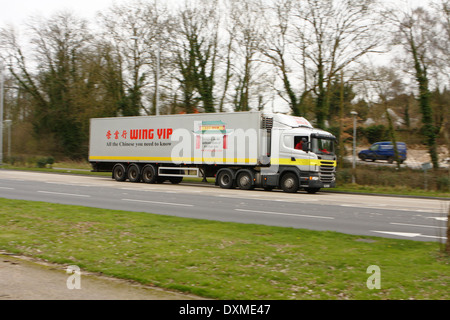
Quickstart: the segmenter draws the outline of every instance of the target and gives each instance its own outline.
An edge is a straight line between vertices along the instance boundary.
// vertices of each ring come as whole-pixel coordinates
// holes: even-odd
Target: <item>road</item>
[[[57,174],[0,170],[0,198],[18,199],[140,212],[145,212],[164,215],[250,224],[258,224],[325,231],[334,231],[355,235],[376,236],[419,241],[438,241],[443,242],[445,238],[448,208],[450,201],[445,200],[329,193],[323,192],[313,195],[302,192],[295,194],[287,194],[280,191],[267,192],[262,190],[244,191],[237,189],[227,191],[211,185],[184,183],[178,185],[164,184],[152,185],[116,182],[107,177]]]

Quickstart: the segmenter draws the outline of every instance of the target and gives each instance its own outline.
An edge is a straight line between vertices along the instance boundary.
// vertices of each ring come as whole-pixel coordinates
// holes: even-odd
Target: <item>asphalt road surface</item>
[[[325,231],[335,231],[348,234],[385,237],[421,241],[445,241],[448,208],[450,201],[435,199],[344,194],[322,192],[312,195],[300,191],[295,194],[289,194],[278,191],[269,192],[261,190],[244,191],[237,189],[227,191],[211,185],[184,183],[179,185],[165,184],[150,185],[130,182],[119,183],[107,177],[57,174],[0,170],[0,198],[18,199],[121,210],[203,219],[250,224],[258,224]]]

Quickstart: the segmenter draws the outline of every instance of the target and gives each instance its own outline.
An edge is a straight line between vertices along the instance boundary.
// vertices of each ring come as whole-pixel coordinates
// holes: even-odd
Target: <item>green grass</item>
[[[216,222],[146,214],[34,202],[0,199],[0,248],[9,252],[32,256],[63,264],[75,264],[85,270],[122,278],[217,299],[415,299],[450,299],[450,258],[441,253],[439,243],[419,242],[354,236],[330,232],[319,232],[286,228]],[[370,265],[378,265],[381,269],[381,290],[369,290],[365,284],[369,276],[366,271]]]

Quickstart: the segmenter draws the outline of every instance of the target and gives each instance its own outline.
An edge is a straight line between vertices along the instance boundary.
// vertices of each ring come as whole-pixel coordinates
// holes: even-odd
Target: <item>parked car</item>
[[[377,142],[372,145],[368,150],[362,150],[358,155],[359,158],[364,161],[369,160],[373,161],[382,160],[386,160],[390,163],[393,163],[395,160],[395,156],[394,147],[392,142]],[[406,144],[402,142],[398,142],[397,145],[399,157],[399,162],[402,163],[407,159],[407,148]]]

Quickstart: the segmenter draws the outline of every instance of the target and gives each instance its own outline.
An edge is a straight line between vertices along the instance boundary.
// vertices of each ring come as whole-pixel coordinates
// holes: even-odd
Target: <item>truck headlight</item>
[[[312,176],[311,175],[310,180],[314,181],[318,181],[319,179],[320,178],[316,176]]]

